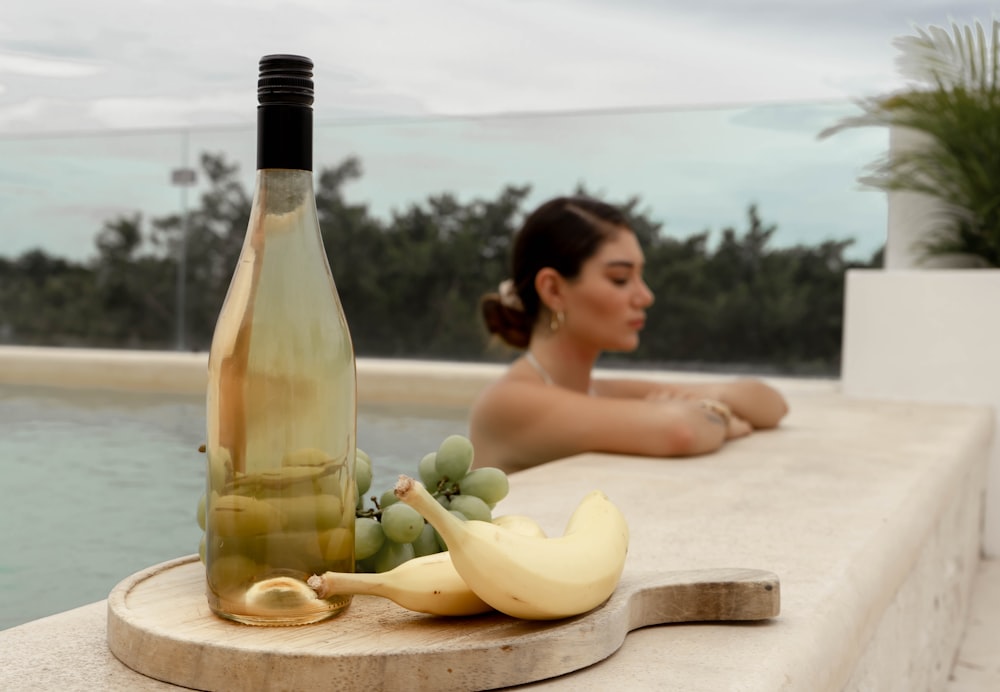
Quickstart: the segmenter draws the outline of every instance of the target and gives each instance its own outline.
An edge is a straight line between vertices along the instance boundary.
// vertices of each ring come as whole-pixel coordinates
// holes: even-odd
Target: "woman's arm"
[[[638,380],[596,380],[595,385],[600,395],[613,397],[662,399],[666,398],[713,399],[721,401],[731,408],[736,416],[746,421],[755,429],[767,429],[776,427],[788,411],[787,402],[779,392],[760,380],[749,378],[742,379],[699,383],[662,383]]]
[[[662,400],[590,396],[557,387],[515,380],[501,380],[486,390],[474,406],[470,422],[470,436],[476,448],[476,465],[495,466],[510,471],[585,452],[600,452],[662,457],[690,456],[717,450],[731,435],[726,422],[718,413],[690,400],[676,399]]]
[[[679,384],[669,385],[674,391],[687,396],[716,399],[728,405],[737,416],[745,420],[755,429],[768,429],[776,427],[788,412],[787,402],[779,392],[765,383],[756,379],[746,378],[737,380],[714,383],[690,384]]]

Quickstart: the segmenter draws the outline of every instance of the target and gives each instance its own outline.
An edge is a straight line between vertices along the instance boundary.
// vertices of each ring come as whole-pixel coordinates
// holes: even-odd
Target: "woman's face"
[[[568,332],[599,350],[633,351],[639,344],[639,334],[645,323],[645,311],[653,302],[654,296],[642,278],[644,256],[634,233],[627,229],[621,229],[601,246],[597,253],[583,264],[579,276],[566,284],[565,327]]]

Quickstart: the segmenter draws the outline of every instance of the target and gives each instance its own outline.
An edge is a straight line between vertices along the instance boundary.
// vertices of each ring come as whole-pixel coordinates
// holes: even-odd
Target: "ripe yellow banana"
[[[406,476],[401,476],[395,488],[396,496],[419,511],[441,535],[448,546],[455,569],[473,592],[492,607],[511,616],[526,619],[556,619],[584,613],[603,603],[613,592],[619,581],[627,553],[628,529],[623,515],[602,491],[594,491],[585,497],[571,516],[563,537],[543,538],[519,534],[494,523],[471,520],[463,522],[443,508],[421,484]]]
[[[507,528],[517,533],[528,536],[534,536],[542,538],[547,537],[541,526],[533,519],[525,515],[513,514],[508,515],[500,515],[492,519],[494,524]]]
[[[314,589],[321,599],[333,594],[368,594],[388,598],[404,608],[418,612],[444,616],[465,616],[489,612],[494,609],[477,596],[468,586],[455,569],[448,552],[440,552],[408,560],[391,570],[381,573],[348,573],[328,572],[321,576],[314,575],[308,579],[307,584]]]
[[[410,560],[385,573],[346,573],[328,572],[321,576],[313,576],[307,582],[322,599],[331,594],[366,594],[384,597],[409,610],[441,616],[465,616],[489,612],[494,610],[471,590],[455,569],[448,552],[439,552]],[[545,533],[538,523],[528,516],[511,514],[494,517],[494,522],[520,534],[544,537]]]

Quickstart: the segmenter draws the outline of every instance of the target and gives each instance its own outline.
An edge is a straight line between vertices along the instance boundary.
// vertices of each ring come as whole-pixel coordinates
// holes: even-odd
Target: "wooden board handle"
[[[643,575],[635,579],[635,584],[621,585],[616,593],[629,599],[629,630],[659,624],[706,621],[738,621],[761,620],[776,617],[780,611],[780,584],[777,575],[764,570],[733,568],[715,568],[713,569],[675,571]]]

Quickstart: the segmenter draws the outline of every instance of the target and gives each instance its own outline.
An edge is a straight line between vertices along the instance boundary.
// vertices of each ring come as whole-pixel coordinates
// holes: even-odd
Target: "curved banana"
[[[448,552],[439,552],[410,560],[385,573],[346,573],[328,572],[321,576],[313,576],[307,582],[322,599],[333,593],[375,595],[387,598],[410,610],[441,616],[464,616],[484,613],[495,610],[471,590],[455,569]],[[495,517],[494,522],[517,533],[545,537],[544,529],[529,516],[512,514]]]
[[[500,515],[492,519],[494,524],[507,528],[517,533],[528,536],[535,536],[541,538],[547,537],[541,526],[533,519],[525,515],[513,514]]]
[[[350,573],[328,572],[320,576],[314,575],[307,580],[307,584],[314,589],[321,599],[334,594],[367,594],[388,598],[403,607],[413,611],[443,616],[465,616],[489,612],[494,609],[477,596],[459,575],[452,563],[449,552],[440,552],[409,560],[388,571],[380,573]]]
[[[628,542],[628,528],[621,511],[600,491],[594,491],[583,499],[571,517],[563,537],[545,538],[522,535],[493,523],[471,520],[463,522],[443,508],[421,484],[406,476],[401,476],[393,492],[403,501],[417,509],[441,535],[447,543],[455,569],[473,592],[496,610],[521,619],[556,619],[584,613],[603,603],[613,592],[619,581],[624,566]]]

